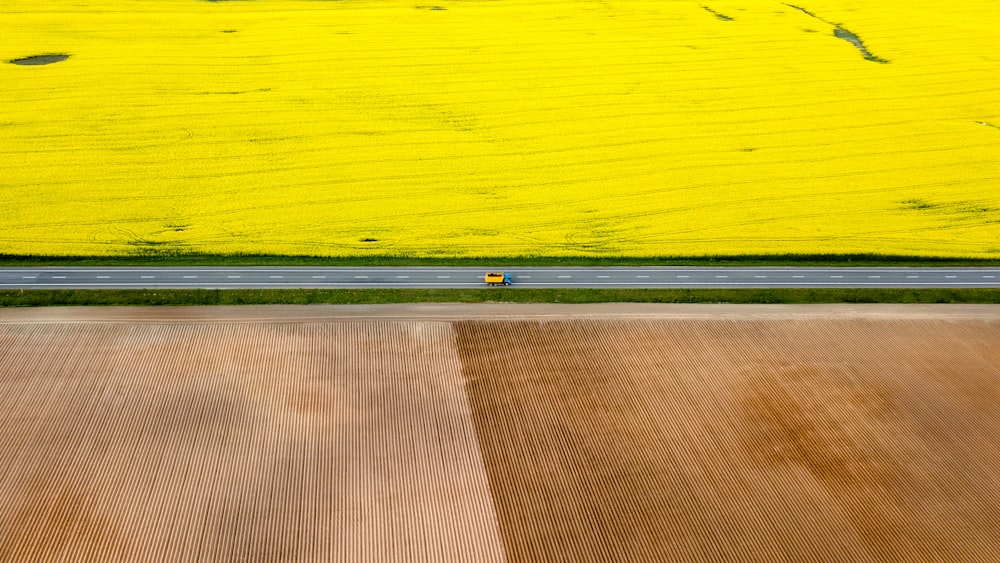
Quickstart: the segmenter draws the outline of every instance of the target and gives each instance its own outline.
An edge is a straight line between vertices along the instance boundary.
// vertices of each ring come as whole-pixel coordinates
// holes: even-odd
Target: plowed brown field
[[[629,307],[618,317],[606,307],[433,307],[99,309],[0,311],[0,561],[825,561],[997,561],[1000,539],[1000,310],[995,307],[837,308]]]
[[[157,325],[103,324],[0,324],[0,510],[0,561],[447,561],[500,560],[501,552],[494,512],[471,423],[449,325],[440,323],[373,322],[324,324],[197,324]]]
[[[958,323],[929,320],[811,320],[464,321],[455,326],[477,428],[495,497],[508,556],[514,560],[557,561],[699,561],[704,560],[809,561],[997,561],[1000,545],[1000,410],[1000,319]]]

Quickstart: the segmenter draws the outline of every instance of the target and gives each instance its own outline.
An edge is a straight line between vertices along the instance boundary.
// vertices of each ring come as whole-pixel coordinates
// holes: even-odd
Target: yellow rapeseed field
[[[0,254],[103,255],[168,252],[448,256],[581,255],[631,256],[783,253],[876,253],[1000,257],[1000,3],[995,0],[536,0],[209,1],[194,0],[0,0]],[[7,64],[46,53],[70,55],[66,60],[43,65]]]

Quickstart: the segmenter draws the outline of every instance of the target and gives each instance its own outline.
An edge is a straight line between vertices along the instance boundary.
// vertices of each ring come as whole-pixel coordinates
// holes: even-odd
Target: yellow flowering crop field
[[[813,253],[873,253],[1000,258],[1000,3],[995,0],[534,0],[357,0],[323,1],[82,0],[78,2],[0,0],[0,254],[121,255],[167,252],[425,256],[670,256]]]

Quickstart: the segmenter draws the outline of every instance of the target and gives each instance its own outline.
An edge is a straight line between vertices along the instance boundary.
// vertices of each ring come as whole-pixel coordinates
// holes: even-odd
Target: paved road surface
[[[0,268],[0,289],[185,288],[468,288],[484,286],[482,268],[443,268],[425,267],[403,268],[283,267],[205,267],[151,268],[123,267],[96,268],[80,267],[35,267],[31,268]],[[1000,268],[779,268],[628,267],[578,268],[512,268],[514,287],[549,288],[589,287],[594,288],[756,288],[803,287],[1000,287]]]

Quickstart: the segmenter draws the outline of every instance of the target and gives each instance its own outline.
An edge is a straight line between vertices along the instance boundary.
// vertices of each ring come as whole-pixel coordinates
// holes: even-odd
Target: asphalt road
[[[159,268],[115,267],[101,268],[79,267],[35,267],[31,268],[0,268],[0,289],[201,288],[215,289],[258,288],[472,288],[485,286],[483,268],[414,267],[410,268],[277,267],[167,267]],[[513,288],[523,287],[536,288],[735,288],[823,287],[839,288],[860,287],[1000,287],[1000,268],[767,268],[639,267],[577,268],[512,268]]]

